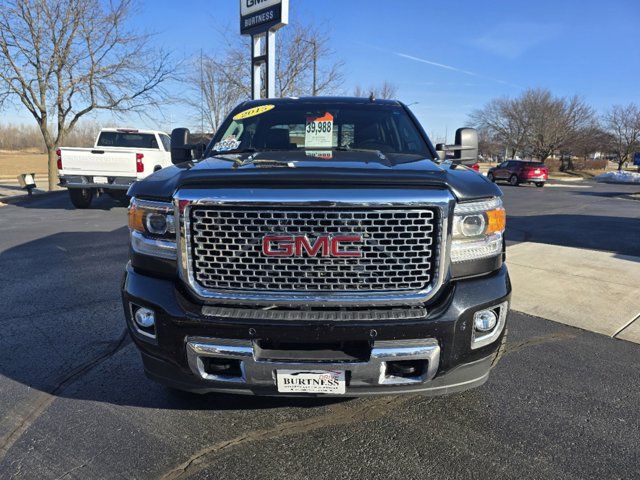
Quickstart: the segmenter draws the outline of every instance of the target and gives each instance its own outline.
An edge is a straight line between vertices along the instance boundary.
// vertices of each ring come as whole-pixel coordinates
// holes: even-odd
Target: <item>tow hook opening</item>
[[[406,360],[404,361],[388,361],[386,365],[387,369],[386,373],[387,377],[406,378],[422,377],[425,373],[427,369],[428,360]]]
[[[241,360],[210,357],[201,357],[200,359],[202,363],[204,372],[209,375],[225,377],[242,377]]]

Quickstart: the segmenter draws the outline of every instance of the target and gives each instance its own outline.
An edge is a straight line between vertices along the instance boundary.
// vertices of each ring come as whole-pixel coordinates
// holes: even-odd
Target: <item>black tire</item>
[[[509,182],[511,186],[517,186],[519,185],[519,181],[517,175],[513,175],[509,178]]]
[[[69,189],[69,193],[70,199],[72,203],[76,208],[83,209],[89,208],[93,198],[94,194],[93,189],[85,189],[73,188]]]
[[[544,187],[545,183],[546,182],[537,182],[535,183],[536,187],[540,187],[538,188]]]
[[[487,178],[490,182],[495,183],[495,179],[494,175],[490,172],[487,174]]]

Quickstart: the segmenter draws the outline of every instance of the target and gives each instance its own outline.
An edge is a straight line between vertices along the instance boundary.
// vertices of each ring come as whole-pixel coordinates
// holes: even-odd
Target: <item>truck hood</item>
[[[464,201],[501,195],[499,188],[482,176],[468,168],[448,163],[439,164],[417,155],[379,154],[375,152],[349,151],[316,152],[302,151],[273,151],[248,154],[219,155],[196,162],[189,162],[165,168],[132,185],[128,194],[132,196],[160,199],[169,199],[181,187],[199,188],[282,186],[317,187],[329,186],[370,187],[425,187],[449,189],[459,201]]]

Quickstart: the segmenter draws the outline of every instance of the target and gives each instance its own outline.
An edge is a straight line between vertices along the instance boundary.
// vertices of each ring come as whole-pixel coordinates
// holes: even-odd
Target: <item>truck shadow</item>
[[[60,191],[25,198],[11,203],[15,206],[28,209],[61,210],[78,210],[71,202],[66,191]],[[108,194],[104,194],[94,198],[89,209],[90,210],[109,210],[120,207],[125,207],[128,205],[111,198]]]
[[[0,289],[4,307],[0,316],[0,378],[4,389],[9,379],[31,389],[55,396],[115,404],[159,409],[208,410],[269,409],[287,406],[316,407],[346,400],[324,398],[292,399],[213,394],[201,395],[170,391],[145,377],[138,353],[126,331],[120,296],[121,279],[127,259],[128,229],[123,227],[109,232],[68,232],[55,234],[0,251]]]
[[[620,255],[640,256],[640,222],[638,218],[614,216],[559,214],[543,214],[528,216],[508,216],[507,221],[506,238],[508,242],[531,242],[614,252]]]

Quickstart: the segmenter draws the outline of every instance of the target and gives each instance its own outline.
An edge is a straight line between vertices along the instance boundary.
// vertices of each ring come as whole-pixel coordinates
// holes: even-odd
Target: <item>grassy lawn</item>
[[[21,173],[36,173],[38,178],[40,178],[47,173],[47,155],[39,153],[0,151],[0,176],[16,176]]]

